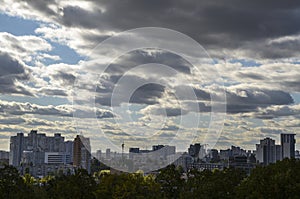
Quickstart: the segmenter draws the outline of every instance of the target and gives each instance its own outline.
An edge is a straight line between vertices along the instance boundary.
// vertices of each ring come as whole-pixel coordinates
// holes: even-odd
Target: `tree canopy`
[[[63,198],[87,199],[108,198],[120,198],[124,199],[129,198],[219,198],[299,198],[300,194],[300,161],[293,159],[285,159],[285,160],[263,167],[259,166],[252,170],[251,174],[248,176],[241,170],[230,168],[222,170],[205,171],[191,170],[186,173],[183,172],[182,168],[171,165],[161,170],[155,175],[143,175],[143,172],[128,174],[130,173],[113,174],[107,172],[98,172],[93,175],[88,174],[86,170],[78,170],[73,174],[62,174],[55,176],[47,176],[41,179],[36,179],[28,174],[20,176],[16,168],[9,166],[0,169],[0,198],[28,198],[32,199],[39,198],[54,198],[58,199]]]

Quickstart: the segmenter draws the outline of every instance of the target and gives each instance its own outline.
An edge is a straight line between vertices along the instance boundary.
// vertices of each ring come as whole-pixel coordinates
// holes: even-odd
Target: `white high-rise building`
[[[9,164],[15,167],[22,173],[26,172],[26,170],[29,170],[30,174],[34,176],[45,176],[51,172],[55,172],[55,168],[68,167],[67,164],[71,164],[73,155],[72,150],[73,142],[69,141],[65,142],[63,137],[58,133],[54,134],[54,136],[46,136],[46,134],[39,133],[35,130],[31,130],[27,137],[23,133],[19,133],[15,136],[11,136],[10,141]]]
[[[262,163],[265,165],[267,165],[271,163],[275,163],[276,161],[276,149],[275,140],[272,139],[267,137],[266,139],[260,140],[260,144],[257,144],[256,147],[256,159],[258,163]]]

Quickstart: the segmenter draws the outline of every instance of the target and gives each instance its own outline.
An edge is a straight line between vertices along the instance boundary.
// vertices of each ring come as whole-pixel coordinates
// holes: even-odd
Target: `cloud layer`
[[[88,127],[91,117],[97,118],[106,133],[118,140],[125,139],[135,127],[139,128],[145,126],[158,132],[158,137],[170,138],[181,128],[187,134],[194,129],[181,126],[178,121],[184,117],[191,119],[193,114],[204,114],[203,126],[199,127],[199,132],[207,132],[208,120],[215,98],[217,106],[224,91],[228,119],[219,142],[221,147],[233,143],[249,146],[256,141],[252,137],[276,134],[283,132],[298,132],[300,128],[299,121],[300,63],[299,56],[300,34],[300,2],[264,1],[255,0],[247,2],[241,2],[237,0],[193,1],[168,0],[164,1],[131,0],[127,1],[108,0],[94,1],[57,1],[53,0],[37,1],[21,0],[23,1],[2,0],[0,10],[6,15],[20,17],[20,20],[32,20],[40,26],[34,30],[32,35],[14,35],[8,32],[0,32],[0,93],[5,96],[0,99],[0,123],[3,127],[0,130],[8,138],[8,132],[18,128],[27,131],[30,126],[40,126],[41,129],[50,130],[49,126],[54,127],[53,118],[58,117],[69,121],[75,108],[71,106],[73,94],[80,96],[75,112]],[[128,53],[116,59],[96,80],[88,75],[94,74],[106,64],[106,59],[96,60],[97,52],[90,54],[91,50],[104,40],[122,31],[140,27],[159,27],[168,28],[184,33],[201,44],[212,58],[212,62],[208,63],[201,62],[196,67],[180,56],[160,49],[139,49]],[[60,53],[54,53],[58,44],[71,49],[84,58],[72,65],[65,62]],[[85,84],[77,85],[84,91],[75,94],[73,89],[80,77],[86,78]],[[176,43],[179,47],[181,42],[168,37],[163,37],[161,43]],[[75,131],[69,122],[63,123],[61,129]],[[187,46],[182,46],[192,57],[198,54]],[[114,51],[120,50],[126,42],[120,40]],[[89,103],[93,99],[96,107],[84,107],[84,103]],[[161,70],[156,64],[169,66],[169,70]],[[138,41],[145,39],[140,35],[133,35]],[[215,70],[223,79],[216,79]],[[111,121],[118,119],[123,122],[117,124]],[[139,85],[131,92],[133,85]],[[147,67],[136,68],[150,63]],[[150,45],[154,40],[147,41]],[[190,139],[184,136],[183,140]],[[126,104],[134,105],[126,107]]]

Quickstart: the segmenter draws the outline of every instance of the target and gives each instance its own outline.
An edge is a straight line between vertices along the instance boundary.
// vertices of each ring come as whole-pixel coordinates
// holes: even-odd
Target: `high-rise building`
[[[96,153],[96,157],[99,161],[102,157],[102,151],[101,150],[97,150]]]
[[[140,153],[140,149],[138,148],[130,147],[129,150],[129,158],[132,159],[133,159],[134,155]]]
[[[73,163],[73,143],[74,145],[73,141],[67,141],[63,144],[65,144],[65,153],[68,155],[70,155],[70,162]]]
[[[73,151],[73,166],[78,167],[76,168],[81,168],[86,169],[90,174],[91,158],[91,153],[90,142],[89,138],[86,138],[82,136],[79,135],[78,134],[74,140]]]
[[[296,135],[294,134],[281,134],[281,143],[282,155],[282,159],[287,158],[294,158],[295,156],[295,145],[296,141],[294,136]]]
[[[219,161],[220,157],[219,159],[219,154],[217,149],[211,149],[210,152],[210,156],[211,160],[215,162]]]
[[[0,151],[0,159],[9,159],[9,152],[1,150]]]
[[[282,159],[282,146],[280,145],[276,145],[275,148],[276,158],[275,156],[276,160],[277,161],[283,160]]]
[[[109,148],[107,149],[106,150],[106,159],[110,159],[111,157],[111,152]]]
[[[26,137],[23,133],[19,133],[15,136],[11,136],[10,141],[9,164],[17,168],[22,174],[25,170],[29,170],[30,174],[36,177],[39,176],[44,176],[49,174],[49,172],[54,172],[56,168],[70,168],[73,154],[72,149],[73,142],[71,141],[64,142],[64,137],[61,136],[61,134],[57,133],[52,137],[42,133],[37,133],[36,130],[32,130]]]
[[[148,151],[150,152],[154,152],[153,154],[158,157],[168,158],[167,157],[167,156],[174,155],[176,152],[176,148],[175,146],[163,145],[153,145],[152,147],[152,151]]]
[[[10,141],[10,147],[9,160],[9,164],[15,167],[19,166],[21,161],[24,145],[24,134],[22,133],[18,133],[17,136],[11,136]]]
[[[40,164],[44,163],[45,152],[65,152],[64,138],[58,133],[54,134],[54,137],[47,136],[44,134],[38,134],[36,130],[31,130],[27,137],[22,133],[18,133],[17,136],[12,136],[10,140],[10,154],[9,161],[10,165],[12,165],[16,167],[20,166],[20,162],[29,162],[25,158],[30,158],[30,164],[33,165]],[[23,153],[26,152],[26,155]]]
[[[200,155],[199,154],[201,147],[200,143],[195,143],[197,144],[191,145],[190,146],[188,149],[188,154],[193,157],[196,158]]]
[[[267,137],[266,139],[260,140],[260,144],[257,144],[256,147],[256,161],[257,159],[258,163],[262,163],[265,165],[267,165],[271,163],[275,163],[276,161],[276,151],[275,140],[272,139]]]

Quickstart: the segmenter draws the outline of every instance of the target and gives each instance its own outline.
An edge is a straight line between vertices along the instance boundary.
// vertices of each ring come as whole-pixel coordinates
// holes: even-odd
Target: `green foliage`
[[[238,198],[300,198],[300,164],[299,160],[291,159],[284,159],[284,160],[268,166],[266,167],[258,167],[254,169],[250,176],[243,181],[240,186],[238,186],[236,190]]]
[[[96,195],[97,198],[116,198],[120,199],[131,198],[160,198],[160,189],[159,185],[155,182],[153,177],[149,176],[145,177],[141,174],[138,173],[134,174],[126,174],[124,173],[119,175],[115,174],[105,174],[105,173],[101,176]]]
[[[222,171],[218,170],[211,171],[205,170],[201,172],[196,170],[193,170],[188,173],[188,179],[186,183],[184,188],[185,190],[181,196],[183,198],[232,198],[236,196],[234,190],[237,185],[243,180],[246,175],[243,171],[230,168],[231,169],[226,169]]]
[[[152,175],[144,176],[142,172],[130,174],[126,173],[116,174],[111,174],[107,171],[96,172],[93,176],[88,174],[86,170],[77,170],[74,174],[51,176],[47,176],[41,179],[35,179],[27,173],[22,178],[14,167],[7,166],[0,169],[0,199],[14,198],[47,199],[51,198],[60,199],[68,198],[81,199],[107,198],[120,199],[135,198],[139,199],[146,198],[236,198],[300,198],[300,161],[293,159],[287,159],[265,167],[256,167],[248,177],[243,171],[230,168],[222,171],[218,170],[209,171],[207,170],[202,171],[192,170],[185,175],[183,174],[183,170],[172,165],[160,170],[156,176]]]
[[[181,191],[182,193],[184,183],[184,179],[182,177],[183,170],[181,168],[177,168],[173,165],[170,165],[160,171],[156,178],[156,182],[160,184],[161,186],[161,191],[164,197],[167,198],[179,198]]]
[[[85,199],[95,198],[93,193],[96,189],[96,184],[94,178],[90,175],[88,174],[86,170],[81,169],[76,171],[74,175],[65,175],[59,176],[49,181],[47,186],[45,186],[49,198],[56,198],[62,199],[67,198],[80,199],[87,198]]]
[[[30,186],[26,185],[23,179],[19,174],[16,168],[15,168],[11,166],[4,166],[6,167],[0,169],[0,198],[6,199],[15,198],[34,198],[34,192],[32,188]]]

